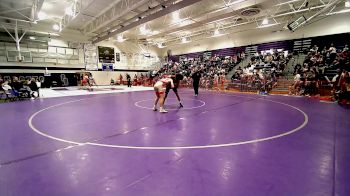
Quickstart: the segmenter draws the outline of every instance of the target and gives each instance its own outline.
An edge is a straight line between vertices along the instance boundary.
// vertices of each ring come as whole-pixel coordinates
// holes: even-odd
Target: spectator
[[[330,60],[332,63],[335,59],[337,54],[337,52],[336,48],[335,48],[333,43],[332,43],[328,51],[329,51],[330,55]]]
[[[4,91],[8,91],[12,89],[10,85],[9,86],[8,81],[6,81],[1,84],[2,88]]]
[[[131,87],[131,78],[129,74],[126,74],[127,82],[127,87]]]
[[[39,97],[39,89],[36,82],[35,78],[32,78],[29,84],[29,87],[32,92],[31,95],[31,97],[36,98],[34,97]]]
[[[13,79],[10,85],[12,88],[13,89],[19,92],[19,90],[20,92],[22,88],[23,90],[23,84],[20,82],[19,81],[17,77],[13,77]]]

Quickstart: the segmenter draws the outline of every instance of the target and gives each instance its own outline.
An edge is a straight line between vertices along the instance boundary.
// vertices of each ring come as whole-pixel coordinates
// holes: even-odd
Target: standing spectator
[[[330,62],[332,62],[336,59],[337,53],[336,49],[333,44],[334,43],[332,43],[328,51],[329,51],[330,55]]]
[[[88,77],[88,83],[90,87],[94,85],[96,85],[95,79],[93,77],[91,73],[90,73]]]
[[[123,85],[123,78],[122,74],[120,74],[119,81],[119,85]]]
[[[83,76],[81,85],[83,86],[87,86],[89,81],[89,76],[85,74],[83,75],[85,76]]]
[[[221,88],[223,90],[224,90],[225,82],[225,76],[223,72],[220,76]]]
[[[133,85],[136,86],[138,85],[138,78],[137,74],[135,74],[133,80]]]
[[[127,81],[127,86],[130,87],[131,87],[131,78],[129,74],[126,75]]]
[[[198,95],[199,84],[201,76],[200,69],[199,71],[196,67],[194,70],[194,73],[192,75],[193,82],[193,86],[195,94],[195,96],[199,96]]]

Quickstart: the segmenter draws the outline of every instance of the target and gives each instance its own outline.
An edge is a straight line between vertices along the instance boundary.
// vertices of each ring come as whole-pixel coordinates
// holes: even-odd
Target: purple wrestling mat
[[[323,103],[303,97],[267,96],[240,94],[228,94],[202,91],[198,97],[194,97],[192,91],[180,88],[180,93],[185,108],[179,109],[174,95],[171,91],[165,107],[170,113],[164,114],[152,111],[154,95],[153,91],[84,96],[53,98],[0,104],[1,117],[0,122],[0,196],[51,195],[95,195],[99,196],[106,195],[199,196],[213,196],[286,195],[309,196],[350,195],[350,152],[350,110],[335,104]]]

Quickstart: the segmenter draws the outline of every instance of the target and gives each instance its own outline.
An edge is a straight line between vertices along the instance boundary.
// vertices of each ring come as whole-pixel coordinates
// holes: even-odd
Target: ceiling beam
[[[32,21],[36,21],[38,18],[38,13],[41,9],[44,2],[44,0],[33,0],[33,3],[31,9],[31,19]]]
[[[0,18],[10,20],[23,22],[28,23],[36,23],[28,20],[27,20],[15,18],[8,17],[2,16],[0,16]]]
[[[14,9],[10,7],[5,4],[2,5],[2,6],[10,10],[12,10],[20,16],[26,19],[31,20],[29,17],[19,11],[23,9]]]
[[[113,6],[105,12],[99,16],[93,21],[86,26],[83,30],[84,34],[89,34],[89,33],[97,31],[102,28],[121,17],[127,14],[148,2],[148,0],[123,0]]]
[[[266,18],[270,19],[279,18],[290,15],[297,14],[301,14],[305,12],[311,12],[309,11],[315,12],[319,12],[319,10],[322,10],[327,5],[317,5],[312,7],[301,9],[301,10],[282,12],[284,13],[277,13],[274,15]],[[230,29],[232,29],[235,27],[256,23],[257,20],[260,20],[259,21],[267,17],[265,17],[258,18],[260,19],[244,22],[224,25],[221,29],[226,31],[226,32],[230,34],[236,32],[230,32]],[[194,32],[191,35],[191,37],[197,37],[205,34],[206,31],[212,31],[216,28],[210,28],[205,31],[201,30]],[[170,44],[179,40],[178,38],[173,38],[165,41],[165,43],[170,43]],[[279,21],[279,24],[281,24],[288,21]],[[207,37],[203,36],[205,37],[203,38],[209,38]]]
[[[159,37],[163,36],[168,35],[173,32],[179,32],[183,30],[184,31],[191,29],[198,28],[204,25],[212,23],[216,21],[223,20],[230,18],[235,18],[233,19],[239,18],[238,13],[236,12],[231,12],[227,13],[224,13],[224,14],[202,20],[183,26],[172,29],[169,30],[161,33],[154,36],[152,36],[149,38]]]
[[[137,20],[139,20],[139,18],[143,18],[160,10],[161,8],[162,10],[164,6],[168,6],[176,2],[178,0],[169,0],[165,2],[163,1],[165,0],[161,0],[162,3],[143,12],[140,11],[140,13],[131,18],[124,21],[121,22],[123,23],[118,23],[117,25],[113,26],[106,31],[99,32],[98,35],[102,36],[105,35],[110,34],[107,32],[112,32],[116,30],[122,26],[127,26],[127,25],[132,23]]]
[[[6,13],[19,11],[29,9],[31,9],[31,7],[23,7],[25,8],[13,9],[8,9],[0,12],[0,14],[5,14]]]
[[[195,21],[191,23],[180,27],[172,28],[172,27],[177,25],[180,23],[169,24],[171,25],[166,28],[166,30],[161,32],[161,33],[151,36],[147,37],[150,38],[155,38],[165,36],[170,34],[176,32],[184,31],[200,27],[206,25],[214,23],[218,23],[219,21],[226,20],[230,18],[234,20],[236,20],[238,16],[239,18],[239,14],[238,10],[241,10],[245,8],[260,4],[266,1],[267,0],[257,0],[253,1],[246,1],[242,2],[236,1],[231,1],[226,3],[226,0],[224,5],[209,11],[205,13],[198,16],[192,16],[188,18],[181,21],[182,22],[186,20],[191,20]],[[228,12],[228,8],[229,9],[234,10]],[[224,12],[225,13],[221,14],[220,13],[220,12]]]
[[[162,10],[145,17],[137,21],[125,26],[120,28],[113,32],[109,33],[109,34],[96,39],[91,42],[94,43],[94,44],[107,39],[118,34],[140,25],[156,19],[161,17],[178,10],[194,4],[199,2],[202,0],[184,0],[180,2],[170,5]]]

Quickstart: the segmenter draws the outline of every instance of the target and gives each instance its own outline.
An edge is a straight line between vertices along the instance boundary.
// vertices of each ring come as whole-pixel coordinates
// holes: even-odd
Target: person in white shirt
[[[294,82],[292,87],[291,85],[290,94],[294,94],[295,95],[299,94],[299,90],[301,82],[301,76],[299,70],[296,75],[294,77]]]
[[[158,101],[159,103],[160,108],[159,111],[161,113],[167,113],[167,112],[164,108],[164,101],[166,86],[170,83],[171,88],[174,88],[174,84],[172,78],[171,80],[170,76],[164,75],[162,79],[159,80],[155,83],[154,88],[156,96],[154,105],[153,110],[156,111],[157,111],[157,108],[156,108]]]
[[[2,89],[6,91],[8,91],[12,89],[12,88],[8,83],[8,81],[5,81],[2,85]]]
[[[299,73],[297,73],[294,78],[294,82],[300,82],[301,76]]]

